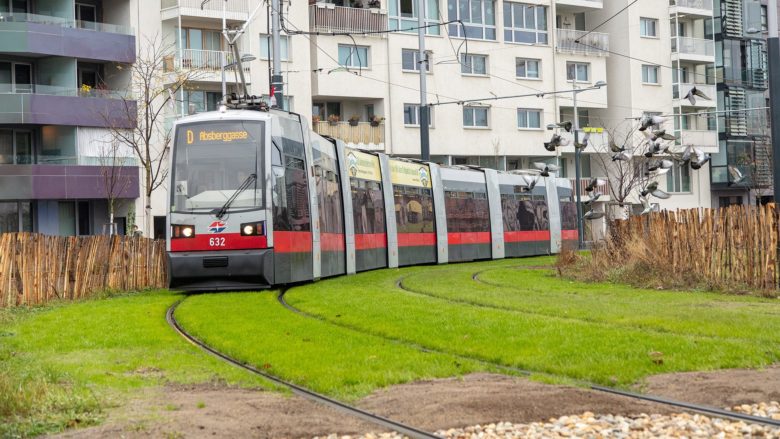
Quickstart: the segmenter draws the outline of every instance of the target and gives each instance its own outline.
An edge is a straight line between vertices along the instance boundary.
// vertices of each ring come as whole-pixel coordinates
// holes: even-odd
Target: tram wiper
[[[222,219],[226,213],[229,208],[239,195],[244,191],[257,179],[257,175],[253,173],[249,175],[229,199],[225,203],[220,209],[215,209],[212,211],[218,219]]]

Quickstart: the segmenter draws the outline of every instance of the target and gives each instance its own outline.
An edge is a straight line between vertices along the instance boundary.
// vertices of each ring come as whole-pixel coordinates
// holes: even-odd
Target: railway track
[[[295,394],[312,401],[332,408],[343,413],[362,419],[381,427],[390,429],[414,439],[441,439],[439,436],[369,412],[353,406],[346,404],[280,378],[258,369],[251,365],[229,356],[213,348],[186,331],[177,321],[175,317],[175,309],[186,299],[182,299],[173,304],[166,312],[166,319],[169,325],[186,340],[208,353],[220,359],[266,379],[276,384],[289,389]]]
[[[449,351],[423,346],[403,340],[368,331],[346,324],[331,321],[316,315],[310,314],[291,305],[285,300],[284,295],[290,290],[289,288],[279,291],[278,301],[287,309],[300,315],[354,331],[381,338],[394,343],[399,343],[424,352],[442,354],[466,360],[474,361],[499,370],[509,371],[523,376],[540,375],[557,378],[565,378],[581,385],[593,391],[622,396],[642,401],[660,404],[706,415],[730,420],[747,422],[775,427],[780,427],[780,420],[734,412],[708,405],[698,404],[652,395],[648,395],[596,384],[588,381],[563,377],[548,373],[518,368],[494,362]],[[403,285],[403,277],[397,281],[398,287],[413,294],[420,294],[415,291],[406,289]],[[437,297],[439,300],[464,304],[463,301],[454,301]]]

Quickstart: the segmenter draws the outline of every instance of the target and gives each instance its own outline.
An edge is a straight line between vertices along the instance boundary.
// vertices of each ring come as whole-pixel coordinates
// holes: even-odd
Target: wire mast
[[[284,84],[281,72],[281,49],[280,45],[281,0],[272,0],[272,6],[271,10],[272,16],[272,21],[273,71],[271,81],[271,86],[277,107],[283,108],[283,88]]]
[[[417,0],[418,28],[418,37],[419,41],[418,56],[418,65],[420,77],[420,95],[419,118],[420,131],[421,157],[422,161],[430,161],[429,131],[429,109],[427,103],[427,92],[426,75],[429,68],[429,61],[426,54],[425,47],[425,13],[427,2],[423,0]]]

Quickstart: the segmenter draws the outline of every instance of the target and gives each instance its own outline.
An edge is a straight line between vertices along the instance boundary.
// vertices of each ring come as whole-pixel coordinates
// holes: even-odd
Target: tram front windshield
[[[172,210],[176,212],[206,212],[222,208],[231,197],[235,198],[229,205],[231,211],[262,208],[264,204],[263,176],[261,172],[263,168],[263,153],[264,123],[257,121],[220,121],[180,125],[175,136],[172,176]]]

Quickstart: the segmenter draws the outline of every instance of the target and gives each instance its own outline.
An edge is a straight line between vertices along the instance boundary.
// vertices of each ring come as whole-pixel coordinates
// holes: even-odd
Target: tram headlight
[[[194,226],[190,225],[172,225],[172,238],[191,238],[195,236]]]
[[[245,223],[241,224],[241,236],[261,236],[265,234],[264,226],[264,222],[259,222]]]

